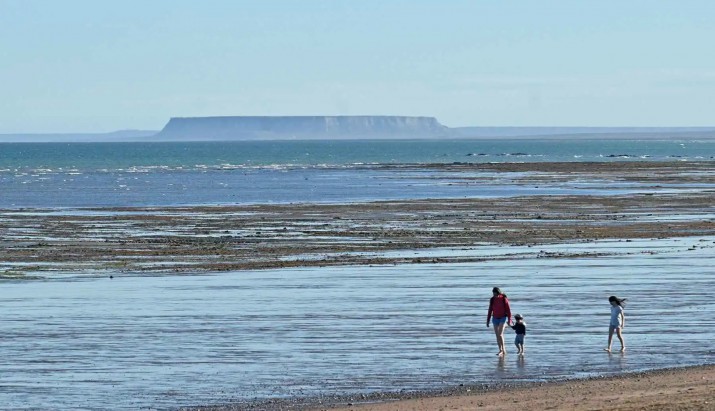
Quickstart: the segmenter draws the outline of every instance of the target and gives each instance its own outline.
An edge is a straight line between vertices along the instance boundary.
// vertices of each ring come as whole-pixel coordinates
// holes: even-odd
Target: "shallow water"
[[[509,173],[498,175],[491,173],[444,173],[431,171],[405,170],[296,168],[285,170],[174,170],[137,175],[125,172],[91,172],[78,176],[68,176],[62,172],[17,175],[0,173],[0,185],[3,189],[0,199],[0,208],[50,208],[54,209],[92,207],[158,206],[230,204],[301,203],[343,203],[388,200],[436,198],[487,198],[532,195],[613,195],[640,192],[644,193],[712,189],[713,185],[703,184],[672,185],[660,184],[656,189],[650,184],[635,183],[576,181],[541,183],[537,186],[515,183]]]
[[[419,165],[439,163],[529,162],[698,161],[715,159],[715,141],[561,140],[497,140],[346,141],[264,141],[184,143],[48,143],[44,144],[0,143],[0,208],[55,208],[287,203],[295,202],[334,203],[427,198],[500,197],[521,195],[616,194],[692,189],[696,190],[713,189],[712,184],[654,185],[559,173],[516,173],[420,170]],[[533,177],[533,185],[517,179]],[[704,178],[708,175],[692,174]]]
[[[540,380],[714,362],[715,314],[715,255],[712,237],[551,246],[545,251],[622,252],[607,258],[538,258],[538,250],[525,247],[505,247],[517,257],[479,263],[313,268],[237,272],[218,275],[94,278],[3,283],[0,310],[5,314],[0,321],[0,408],[5,409],[103,409],[174,408],[179,406],[251,400],[257,398],[424,388],[505,380]],[[503,361],[496,358],[493,332],[485,324],[488,299],[495,284],[509,294],[514,312],[523,313],[528,324],[527,355],[522,361],[512,351]],[[626,355],[604,353],[609,311],[607,296],[613,294],[628,297],[625,334],[628,347]],[[493,249],[476,248],[473,255],[499,253]],[[513,333],[505,333],[510,345]]]

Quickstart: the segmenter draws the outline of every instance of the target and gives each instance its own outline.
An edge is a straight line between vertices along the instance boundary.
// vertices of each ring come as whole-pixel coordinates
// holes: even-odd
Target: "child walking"
[[[611,352],[612,341],[614,332],[615,331],[620,342],[621,346],[621,352],[625,352],[625,346],[622,334],[622,330],[625,324],[624,308],[626,300],[625,298],[622,299],[615,296],[609,296],[609,302],[611,305],[611,314],[609,327],[608,346],[604,350],[608,352]]]
[[[524,340],[526,333],[526,324],[521,314],[515,314],[514,318],[516,322],[511,327],[516,333],[514,344],[516,345],[518,355],[524,355]]]

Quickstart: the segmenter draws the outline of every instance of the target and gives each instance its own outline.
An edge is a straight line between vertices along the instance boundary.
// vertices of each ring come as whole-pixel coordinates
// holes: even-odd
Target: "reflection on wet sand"
[[[522,356],[517,356],[516,364],[518,369],[523,372],[526,371],[526,361],[524,355],[520,355]]]

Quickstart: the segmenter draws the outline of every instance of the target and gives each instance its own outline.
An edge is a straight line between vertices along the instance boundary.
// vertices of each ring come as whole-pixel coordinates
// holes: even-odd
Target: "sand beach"
[[[318,411],[414,411],[454,410],[458,411],[479,410],[504,411],[517,409],[540,410],[611,410],[634,411],[651,410],[656,411],[715,410],[715,365],[664,369],[642,372],[633,372],[612,376],[551,382],[512,384],[497,382],[490,386],[480,385],[476,386],[464,385],[441,390],[399,393],[376,393],[364,396],[323,398],[304,401],[288,400],[271,401],[247,405],[228,405],[213,407],[189,407],[181,410],[190,411],[285,410]]]
[[[375,404],[339,405],[332,410],[376,411],[487,410],[512,410],[516,409],[533,410],[653,410],[673,411],[678,410],[715,410],[715,365],[691,368],[662,370],[640,373],[630,373],[612,377],[541,384],[534,384],[524,387],[504,388],[483,392],[477,390],[461,389],[443,396],[431,396],[419,398],[401,399]],[[319,407],[314,409],[328,409]]]

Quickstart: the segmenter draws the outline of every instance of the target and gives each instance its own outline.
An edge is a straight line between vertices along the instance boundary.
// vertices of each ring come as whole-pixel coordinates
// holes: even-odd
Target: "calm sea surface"
[[[0,302],[0,409],[171,409],[179,406],[247,401],[255,399],[386,390],[434,388],[460,384],[540,380],[715,362],[715,333],[715,238],[553,245],[542,250],[610,253],[612,257],[548,259],[534,257],[541,249],[516,247],[461,250],[463,254],[486,255],[509,253],[520,255],[511,259],[481,263],[313,268],[238,272],[215,275],[168,277],[124,277],[4,283]],[[485,324],[490,289],[497,284],[509,294],[514,312],[522,313],[527,320],[526,357],[519,359],[512,350],[505,360],[497,359],[493,332]],[[627,297],[625,338],[628,346],[626,355],[604,353],[610,312],[607,297],[612,294]],[[505,333],[511,348],[513,332]]]
[[[345,202],[434,197],[493,196],[521,194],[513,185],[466,187],[443,180],[429,182],[427,178],[440,172],[386,171],[380,165],[467,162],[484,162],[698,160],[715,158],[715,141],[530,141],[524,140],[420,141],[348,141],[326,142],[304,141],[267,142],[147,143],[0,143],[0,208],[126,206],[314,202]]]
[[[187,276],[91,278],[69,275],[47,281],[0,281],[0,409],[171,409],[184,405],[213,404],[266,398],[424,388],[507,380],[539,380],[715,362],[712,342],[715,337],[715,256],[713,238],[590,243],[533,248],[480,246],[464,250],[403,251],[433,256],[458,253],[501,258],[483,263],[290,269]],[[369,201],[391,199],[579,193],[600,193],[600,188],[575,184],[523,187],[484,174],[486,183],[456,184],[461,176],[441,175],[439,171],[387,170],[380,165],[465,162],[709,160],[715,157],[715,141],[481,141],[438,141],[37,144],[0,143],[0,208],[73,208],[111,206]],[[504,361],[496,358],[493,332],[484,326],[490,289],[501,285],[528,323],[527,355],[522,361],[511,353]],[[626,355],[604,353],[609,313],[607,298],[610,293],[628,297],[626,337],[629,347]],[[607,254],[597,258],[538,258],[540,250],[555,251],[572,250]],[[635,188],[606,181],[609,194]]]

